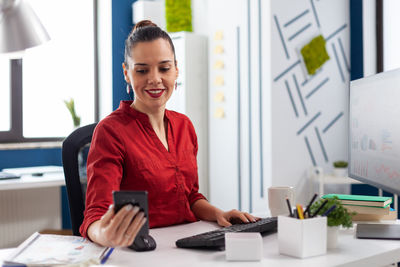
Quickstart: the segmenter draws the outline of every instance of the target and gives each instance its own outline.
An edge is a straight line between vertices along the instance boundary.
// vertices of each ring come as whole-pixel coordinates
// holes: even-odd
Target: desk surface
[[[316,266],[350,266],[354,267],[383,266],[391,263],[400,261],[400,242],[396,241],[376,240],[362,240],[354,238],[354,229],[340,230],[338,248],[331,250],[325,255],[302,259],[293,258],[288,256],[280,255],[278,251],[277,234],[273,234],[263,237],[264,249],[264,258],[258,262],[229,262],[225,260],[225,251],[208,251],[185,249],[180,249],[175,247],[175,241],[179,238],[206,231],[217,228],[214,223],[204,222],[197,222],[189,224],[156,229],[151,229],[151,235],[157,240],[157,250],[149,252],[137,252],[127,249],[117,249],[112,253],[106,265],[127,266],[149,266],[188,266],[192,267],[201,266],[266,266],[271,267],[275,266],[279,267],[292,266],[305,266],[309,267]],[[0,262],[13,250],[9,249],[4,249],[0,251]]]
[[[6,190],[25,189],[38,188],[51,187],[65,185],[64,172],[59,172],[57,173],[46,173],[42,176],[22,175],[21,178],[15,179],[9,179],[0,181],[0,191]]]
[[[273,234],[263,237],[264,259],[259,262],[245,262],[246,266],[308,266],[376,266],[380,266],[400,261],[400,242],[396,241],[380,240],[363,240],[354,238],[354,229],[341,230],[338,243],[338,248],[329,251],[326,255],[313,257],[304,259],[299,259],[279,254],[278,249],[277,234]],[[225,251],[207,251],[177,248],[174,243],[177,239],[217,228],[216,224],[203,221],[189,224],[156,229],[151,229],[151,235],[157,240],[157,250],[150,252],[135,252],[128,249],[119,249],[114,251],[107,263],[120,266],[131,266],[134,261],[139,266],[162,266],[183,266],[243,266],[244,262],[229,262],[225,260]]]

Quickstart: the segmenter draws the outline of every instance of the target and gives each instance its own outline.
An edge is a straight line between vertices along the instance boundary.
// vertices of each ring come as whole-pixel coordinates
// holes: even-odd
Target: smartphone
[[[149,235],[148,210],[147,191],[113,191],[112,194],[113,194],[114,208],[115,213],[116,213],[123,207],[128,204],[132,204],[134,206],[139,206],[140,210],[140,211],[144,212],[145,216],[147,219],[145,223],[141,229],[138,234],[138,236],[145,236]]]

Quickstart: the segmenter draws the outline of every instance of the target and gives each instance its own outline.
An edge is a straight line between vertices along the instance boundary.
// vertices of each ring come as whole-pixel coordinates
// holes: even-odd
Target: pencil
[[[315,217],[319,212],[326,204],[328,202],[327,198],[315,212],[311,217]]]
[[[332,205],[322,216],[328,216],[330,212],[331,213],[336,207],[336,205]]]
[[[112,252],[113,252],[114,248],[109,248],[109,249],[104,257],[102,258],[100,263],[103,264],[107,261]]]
[[[308,212],[308,216],[311,217],[310,210],[312,204],[315,200],[318,194],[314,194],[314,195],[311,200],[307,206],[305,212],[304,210],[304,214],[305,216]]]
[[[302,205],[298,204],[296,205],[299,218],[300,219],[304,219],[303,210],[303,209]]]
[[[290,205],[290,201],[287,197],[286,199],[287,204],[289,211],[290,217],[294,217],[292,210],[291,203]]]

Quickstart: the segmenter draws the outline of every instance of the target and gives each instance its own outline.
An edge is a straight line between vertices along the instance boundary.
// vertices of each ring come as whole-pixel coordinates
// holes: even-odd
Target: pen
[[[294,218],[299,218],[298,215],[297,209],[294,209]]]
[[[297,212],[300,220],[301,218],[301,220],[304,219],[303,210],[303,209],[302,205],[298,204],[296,206],[297,208]]]
[[[326,216],[330,214],[328,213],[331,213],[336,207],[336,205],[332,205],[322,216]]]
[[[319,212],[326,204],[328,201],[329,200],[325,200],[321,205],[315,212],[311,217],[315,217]]]
[[[290,214],[290,217],[294,217],[292,210],[291,203],[290,205],[290,201],[287,197],[286,200]]]
[[[105,264],[112,252],[113,252],[114,248],[110,248],[107,252],[105,256],[102,258],[100,263],[103,264]]]
[[[312,204],[315,200],[318,194],[314,194],[314,195],[311,200],[307,206],[305,212],[304,210],[304,214],[305,216],[308,212],[308,216],[311,217],[310,210],[310,208]]]

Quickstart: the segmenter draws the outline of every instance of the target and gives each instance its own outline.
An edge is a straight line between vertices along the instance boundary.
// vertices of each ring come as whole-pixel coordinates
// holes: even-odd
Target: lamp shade
[[[47,32],[29,4],[22,0],[0,0],[0,53],[7,53],[16,52],[39,45],[51,39]]]

